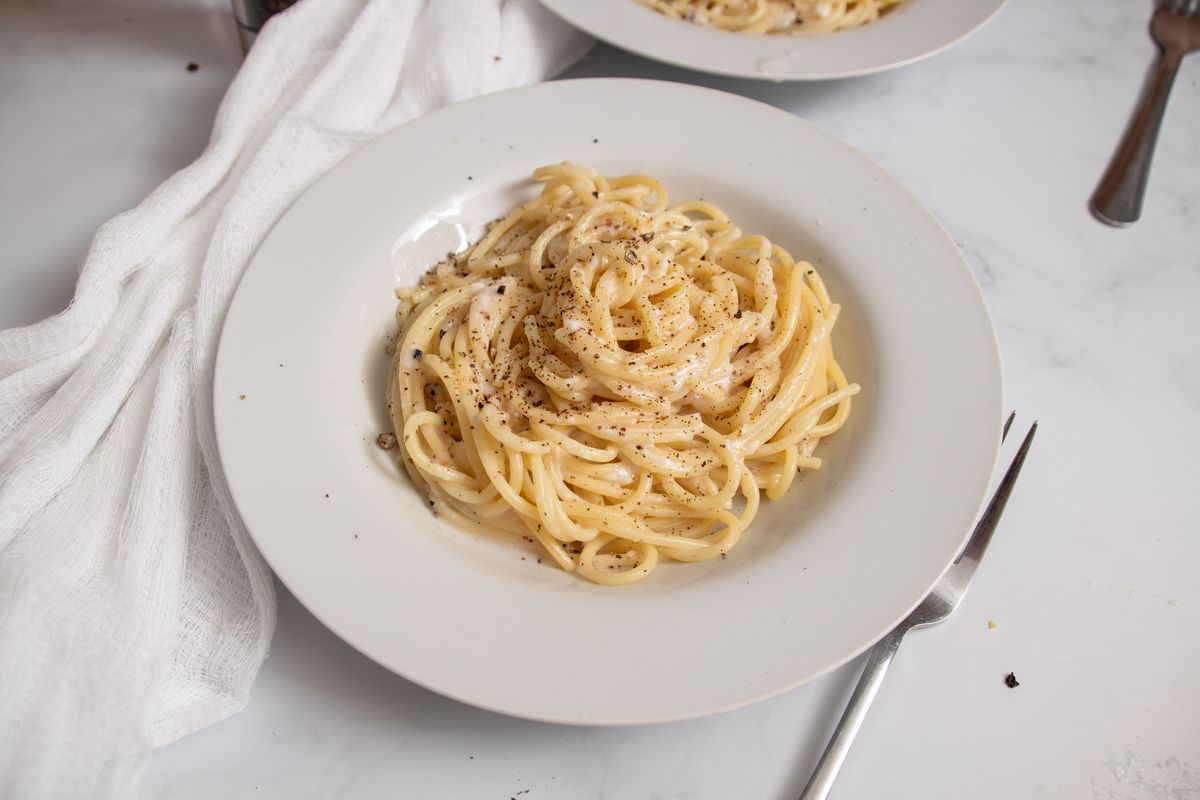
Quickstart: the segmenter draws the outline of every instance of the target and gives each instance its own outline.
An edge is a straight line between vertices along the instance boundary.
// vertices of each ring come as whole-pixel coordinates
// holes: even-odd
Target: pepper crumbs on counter
[[[1010,672],[1005,676],[1004,681],[1005,685],[1009,688],[1017,688],[1020,684],[1018,680],[1017,680],[1014,673]]]

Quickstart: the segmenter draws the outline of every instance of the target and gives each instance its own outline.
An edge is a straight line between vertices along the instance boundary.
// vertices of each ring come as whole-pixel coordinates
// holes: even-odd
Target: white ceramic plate
[[[998,13],[1006,0],[909,0],[879,20],[856,29],[821,35],[750,35],[711,29],[689,22],[673,20],[632,0],[542,0],[543,4],[575,26],[611,44],[649,58],[700,71],[739,77],[780,81],[829,79],[862,75],[894,68],[938,53],[974,32]]]
[[[221,338],[215,380],[215,412],[220,453],[237,506],[257,544],[280,578],[317,617],[356,648],[401,675],[445,695],[500,712],[547,721],[593,724],[649,723],[720,712],[780,693],[846,661],[875,641],[925,595],[964,541],[987,488],[998,446],[1002,395],[997,344],[981,294],[955,244],[917,200],[869,160],[828,134],[774,107],[711,90],[659,82],[608,79],[556,82],[488,96],[438,111],[379,139],[338,165],[294,204],[263,243],[238,288]],[[826,465],[777,502],[765,502],[753,528],[725,561],[661,565],[646,582],[627,588],[600,587],[541,563],[527,546],[460,531],[433,517],[420,494],[374,441],[389,426],[383,399],[396,286],[414,283],[427,266],[473,238],[485,223],[536,191],[527,177],[536,166],[571,158],[610,173],[645,171],[660,177],[677,199],[700,197],[719,202],[731,216],[817,264],[843,310],[835,338],[846,373],[864,386],[847,427],[821,446]]]

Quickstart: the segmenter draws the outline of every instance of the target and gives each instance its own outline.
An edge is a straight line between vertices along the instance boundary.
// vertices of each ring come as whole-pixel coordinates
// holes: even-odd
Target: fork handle
[[[872,648],[862,674],[829,743],[801,795],[799,800],[825,800],[830,792],[852,744],[883,681],[894,656],[905,634],[905,629],[899,628],[891,631]]]
[[[1175,77],[1182,59],[1182,51],[1172,47],[1164,50],[1158,64],[1152,83],[1099,184],[1092,198],[1092,211],[1101,222],[1120,227],[1129,226],[1139,218],[1148,177],[1160,126]]]

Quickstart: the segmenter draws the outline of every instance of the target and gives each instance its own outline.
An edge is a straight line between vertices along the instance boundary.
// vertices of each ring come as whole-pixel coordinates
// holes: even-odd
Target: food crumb
[[[1020,684],[1018,680],[1017,680],[1014,673],[1010,672],[1005,676],[1004,681],[1005,685],[1009,688],[1017,688]]]
[[[189,62],[186,66],[186,70],[189,72],[195,72],[199,70],[199,64],[195,62]]]
[[[244,400],[246,399],[246,395],[244,394],[239,395],[239,397],[240,400]]]
[[[987,627],[989,630],[993,630],[997,628],[997,623],[993,620],[988,620]]]
[[[396,446],[397,440],[395,435],[391,433],[382,433],[376,438],[377,445],[384,450],[391,450]]]

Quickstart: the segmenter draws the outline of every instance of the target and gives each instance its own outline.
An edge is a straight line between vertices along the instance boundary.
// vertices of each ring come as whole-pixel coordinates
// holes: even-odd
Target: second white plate
[[[984,25],[1003,7],[1005,0],[909,0],[879,20],[856,29],[821,35],[751,35],[711,29],[692,23],[670,19],[632,0],[542,0],[543,4],[575,26],[611,44],[649,58],[700,71],[739,77],[780,81],[819,80],[863,75],[890,69],[929,57],[951,46]]]
[[[907,191],[855,150],[790,114],[740,97],[683,85],[629,80],[554,82],[480,98],[441,110],[380,138],[337,166],[294,204],[262,245],[238,288],[223,331],[216,368],[215,409],[220,454],[237,507],[268,562],[301,602],[345,640],[395,672],[443,694],[504,713],[557,722],[618,725],[672,720],[730,709],[776,694],[844,662],[870,645],[924,596],[965,540],[990,481],[1003,411],[996,340],[980,292],[952,239]],[[728,558],[706,564],[662,564],[646,582],[625,588],[598,587],[543,563],[526,546],[459,531],[431,515],[422,495],[374,440],[390,427],[383,400],[397,285],[411,285],[429,265],[474,237],[486,222],[537,191],[527,176],[538,165],[571,159],[608,173],[648,172],[662,179],[675,199],[701,197],[718,202],[735,220],[816,264],[843,309],[835,336],[841,365],[863,388],[848,426],[821,447],[825,465],[778,501],[765,502],[753,527]]]

